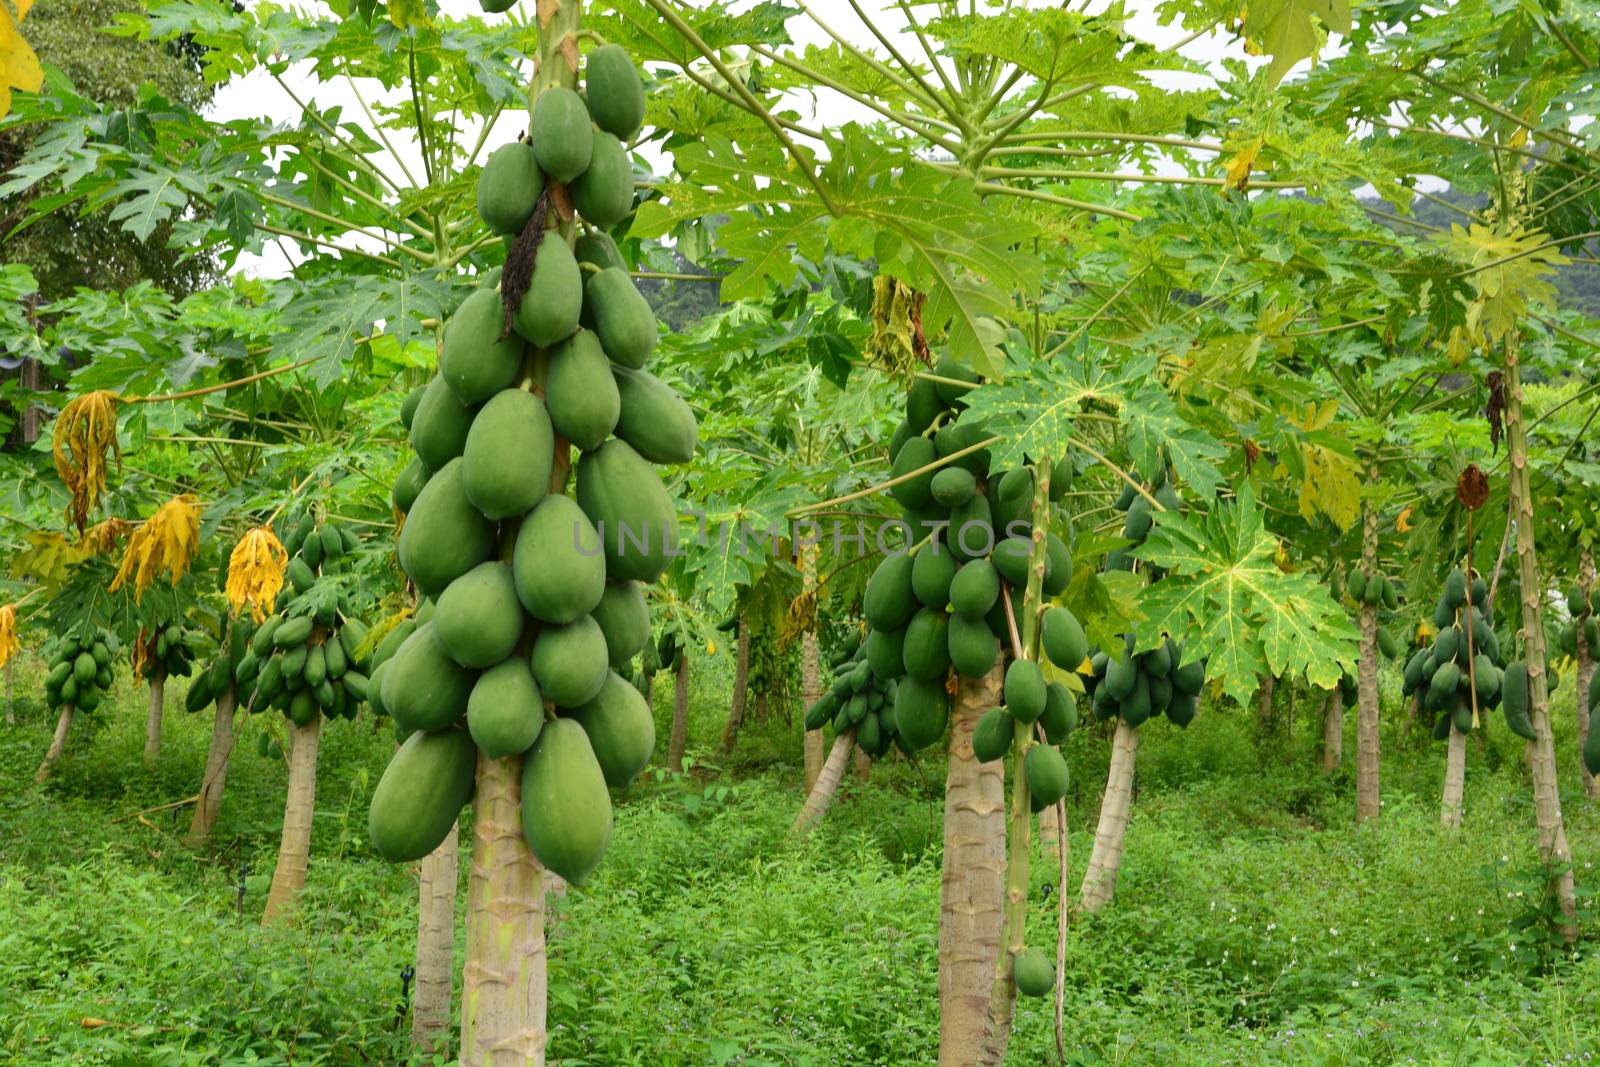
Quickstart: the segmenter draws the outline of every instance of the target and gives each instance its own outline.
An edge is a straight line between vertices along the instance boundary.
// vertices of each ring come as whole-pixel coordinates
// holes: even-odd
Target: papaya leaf
[[[1348,35],[1351,28],[1350,0],[1258,0],[1246,7],[1241,32],[1248,42],[1272,58],[1268,71],[1269,84],[1276,85],[1297,62],[1315,54],[1321,43],[1320,28]]]

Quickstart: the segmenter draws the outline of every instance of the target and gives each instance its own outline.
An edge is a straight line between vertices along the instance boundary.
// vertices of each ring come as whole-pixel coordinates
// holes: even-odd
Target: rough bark
[[[742,615],[738,621],[736,647],[735,674],[731,705],[721,741],[722,750],[726,753],[732,750],[742,725],[748,701],[748,684],[750,641],[749,627]]]
[[[34,781],[36,785],[48,780],[63,753],[75,712],[74,705],[62,705],[54,733],[46,754],[35,774]]]
[[[185,842],[190,848],[201,847],[207,843],[219,816],[230,756],[238,737],[234,719],[236,700],[232,684],[216,699],[213,727],[203,776]]]
[[[547,986],[543,871],[527,845],[520,822],[522,757],[491,759],[479,755],[469,890],[466,956],[462,979],[461,1067],[542,1067],[545,1062]]]
[[[307,726],[290,726],[291,747],[288,753],[288,782],[282,834],[278,856],[262,919],[264,925],[286,921],[292,916],[305,883],[315,802],[316,768],[322,718],[318,713]]]
[[[859,781],[867,781],[870,777],[872,761],[862,749],[856,748],[853,763],[855,773]]]
[[[1377,605],[1363,603],[1359,613],[1360,636],[1358,671],[1357,765],[1356,818],[1357,823],[1379,816],[1381,806],[1379,777],[1380,753],[1377,629]],[[1369,579],[1377,572],[1378,516],[1370,504],[1363,504],[1363,544],[1362,569]]]
[[[1589,728],[1589,714],[1588,697],[1589,687],[1596,668],[1595,657],[1598,650],[1590,647],[1585,633],[1586,627],[1580,622],[1577,627],[1575,708],[1580,754],[1587,743]],[[1595,569],[1592,553],[1585,548],[1580,555],[1579,586],[1587,600],[1595,584]],[[1592,799],[1600,799],[1600,780],[1590,774],[1586,765],[1580,758],[1579,767],[1585,795]]]
[[[1037,815],[1038,833],[1042,854],[1052,861],[1059,857],[1062,847],[1061,804],[1048,806]]]
[[[1085,911],[1097,911],[1113,900],[1124,846],[1125,834],[1130,812],[1138,736],[1138,730],[1129,726],[1119,717],[1114,735],[1106,789],[1102,802],[1093,848],[1080,894],[1080,908]]]
[[[1273,729],[1275,716],[1274,704],[1276,688],[1276,678],[1270,674],[1262,676],[1259,693],[1257,721],[1258,729],[1265,734]]]
[[[809,710],[822,696],[818,643],[814,632],[808,631],[802,635],[802,698],[805,709]],[[808,795],[814,787],[823,763],[824,734],[821,729],[806,731],[803,738],[804,750],[804,775],[805,789]]]
[[[22,444],[31,445],[40,437],[42,409],[30,401],[24,410],[21,429]],[[36,392],[40,390],[41,383],[40,364],[36,359],[26,358],[21,362],[19,386],[24,391]]]
[[[770,716],[770,698],[767,692],[757,693],[756,706],[756,720],[759,726],[766,726]]]
[[[158,669],[152,672],[149,682],[149,707],[147,716],[144,761],[147,767],[154,765],[159,758],[162,739],[162,726],[164,710],[164,692],[165,672]]]
[[[973,728],[986,710],[1000,702],[1001,672],[998,668],[982,679],[962,681],[952,702],[951,735],[945,795],[939,952],[940,1036],[939,1067],[970,1067],[977,1062],[985,1031],[996,959],[1000,948],[1003,913],[1004,824],[1004,762],[978,763],[972,750]]]
[[[1322,769],[1326,774],[1340,767],[1342,759],[1343,735],[1343,697],[1337,688],[1328,694],[1325,702],[1323,732]]]
[[[846,766],[855,747],[855,733],[852,728],[837,736],[815,785],[791,828],[794,833],[806,833],[819,824],[834,800]]]
[[[667,765],[670,772],[682,773],[687,739],[687,711],[689,687],[689,669],[687,655],[680,652],[675,667],[676,684],[674,709],[667,754]]]
[[[451,1001],[454,969],[455,908],[457,891],[459,826],[455,826],[436,850],[423,860],[420,866],[417,944],[414,993],[412,999],[412,1037],[414,1047],[423,1054],[448,1054],[452,1016]]]
[[[1442,827],[1453,829],[1460,826],[1462,817],[1466,747],[1466,736],[1451,726],[1447,746],[1447,764],[1442,793],[1441,822]]]
[[[1559,932],[1570,945],[1578,936],[1571,856],[1564,829],[1555,764],[1546,663],[1547,654],[1543,623],[1543,590],[1538,569],[1526,430],[1522,412],[1522,392],[1516,333],[1506,339],[1505,422],[1509,464],[1509,492],[1516,537],[1526,661],[1529,678],[1531,720],[1536,736],[1532,744],[1531,771],[1539,851],[1550,872],[1549,890],[1564,917]]]

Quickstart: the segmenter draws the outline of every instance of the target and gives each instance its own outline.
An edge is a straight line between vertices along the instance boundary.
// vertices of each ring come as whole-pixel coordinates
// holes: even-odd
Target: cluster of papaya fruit
[[[1566,600],[1570,620],[1556,630],[1555,648],[1569,656],[1577,656],[1577,637],[1581,628],[1590,658],[1600,658],[1600,582],[1587,596],[1580,587],[1574,586],[1567,591]]]
[[[1487,581],[1477,574],[1470,577],[1457,566],[1447,576],[1432,618],[1438,630],[1432,645],[1415,650],[1404,668],[1402,694],[1414,697],[1420,710],[1437,715],[1433,732],[1435,740],[1447,740],[1452,729],[1465,735],[1473,729],[1476,709],[1502,706],[1509,727],[1520,735],[1532,737],[1527,711],[1527,670],[1521,662],[1504,663],[1499,638],[1494,628]]]
[[[633,211],[633,165],[626,148],[644,121],[644,93],[639,73],[623,48],[602,44],[585,59],[583,90],[544,85],[530,102],[529,136],[492,152],[479,175],[476,203],[485,225],[508,240],[507,264],[464,300],[444,327],[438,372],[401,410],[416,456],[395,487],[394,503],[405,515],[398,543],[399,563],[425,601],[403,643],[378,659],[378,701],[406,737],[377,786],[368,819],[376,851],[396,863],[421,858],[439,845],[472,795],[478,752],[493,758],[526,755],[522,780],[523,833],[539,862],[572,883],[582,883],[599,863],[611,834],[610,789],[628,786],[655,747],[653,716],[638,689],[623,676],[652,633],[642,584],[656,581],[678,550],[678,515],[655,464],[684,463],[693,456],[697,432],[694,415],[675,391],[643,368],[657,341],[657,322],[607,231]],[[577,447],[575,499],[564,492],[572,445]],[[570,204],[577,213],[571,244],[559,217]]]
[[[1181,641],[1168,637],[1162,645],[1135,655],[1133,635],[1127,635],[1119,658],[1113,660],[1105,650],[1096,651],[1090,659],[1091,673],[1086,682],[1092,712],[1098,722],[1118,716],[1129,726],[1136,728],[1153,716],[1163,714],[1178,727],[1187,727],[1197,712],[1199,695],[1205,682],[1205,662],[1202,658],[1183,663]]]
[[[185,628],[181,621],[163,625],[158,625],[141,630],[137,640],[140,653],[134,657],[136,677],[151,678],[159,674],[165,677],[188,677],[204,644],[201,633]]]
[[[912,751],[895,731],[894,707],[897,684],[893,679],[880,676],[867,659],[866,641],[839,652],[832,661],[834,680],[829,690],[806,711],[804,724],[806,730],[817,730],[829,725],[837,736],[854,729],[857,748],[873,759],[882,758],[895,744],[908,754]]]
[[[239,697],[241,706],[247,705],[249,697],[248,686],[254,681],[259,659],[253,656],[247,666],[245,662],[254,628],[249,616],[227,618],[222,638],[218,642],[218,650],[213,659],[196,674],[189,687],[185,702],[185,711],[196,714],[218,699],[232,686]],[[240,678],[240,666],[246,666],[247,677]]]
[[[92,712],[101,704],[114,679],[112,664],[118,643],[114,635],[107,631],[80,627],[64,636],[48,658],[45,685],[47,707],[54,710],[68,705],[80,711]]]
[[[1596,671],[1590,678],[1587,691],[1585,695],[1588,718],[1588,727],[1581,755],[1585,767],[1591,775],[1600,775],[1600,671]]]
[[[1403,601],[1398,586],[1388,575],[1376,571],[1370,574],[1356,567],[1343,577],[1336,571],[1330,582],[1330,594],[1336,602],[1348,595],[1352,604],[1359,606],[1372,606],[1380,614],[1376,634],[1379,651],[1387,659],[1400,658],[1405,646],[1395,635],[1389,624],[1395,613],[1401,610]],[[1435,620],[1435,626],[1448,625]]]
[[[1132,544],[1115,549],[1106,555],[1106,570],[1132,571],[1136,561],[1130,550],[1144,543],[1154,525],[1156,509],[1151,501],[1150,496],[1166,510],[1175,512],[1181,509],[1182,501],[1175,485],[1171,483],[1165,463],[1157,475],[1158,480],[1148,488],[1149,497],[1131,483],[1125,484],[1113,507],[1125,515],[1121,536]],[[1144,571],[1152,581],[1164,576],[1164,569],[1146,562]]]

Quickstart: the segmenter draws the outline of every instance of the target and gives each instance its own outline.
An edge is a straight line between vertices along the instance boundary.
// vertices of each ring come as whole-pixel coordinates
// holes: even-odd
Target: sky
[[[222,120],[263,115],[286,125],[299,122],[300,108],[286,91],[261,70],[223,86],[211,104],[211,115]],[[284,79],[296,97],[324,108],[338,104],[347,119],[363,119],[360,106],[343,81],[318,83],[308,62],[292,66]],[[867,27],[858,19],[845,0],[811,0],[810,9],[832,29],[865,51],[882,53]],[[1159,26],[1153,0],[1128,0],[1131,33],[1158,46],[1169,46],[1188,36],[1179,26]],[[920,56],[920,46],[905,29],[905,21],[898,8],[884,5],[882,0],[863,0],[862,6],[904,54]],[[267,246],[261,256],[240,256],[239,269],[252,276],[271,277],[286,274],[299,252],[286,242]],[[796,97],[790,102],[801,111],[817,108],[830,125],[876,117],[867,109],[836,94],[824,94],[815,106],[809,97]],[[1244,57],[1239,42],[1226,33],[1214,33],[1185,45],[1184,56],[1211,65],[1226,57]],[[789,20],[788,31],[798,45],[827,43],[828,37],[809,17],[802,16]],[[503,114],[487,143],[490,148],[516,137],[527,125],[524,113]],[[1184,72],[1153,72],[1151,81],[1172,89],[1196,88],[1202,79]],[[444,14],[460,16],[481,13],[476,0],[440,0]],[[420,169],[414,142],[400,140],[394,146],[414,174]],[[370,104],[384,98],[375,82],[361,86]],[[462,131],[465,138],[477,134],[474,129]],[[520,0],[526,8],[534,0]],[[1091,9],[1105,6],[1097,1]]]

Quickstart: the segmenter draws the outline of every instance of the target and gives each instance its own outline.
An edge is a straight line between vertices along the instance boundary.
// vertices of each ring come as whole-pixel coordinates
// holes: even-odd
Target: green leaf
[[[1349,0],[1260,0],[1247,5],[1242,30],[1245,37],[1255,43],[1272,58],[1268,71],[1269,82],[1275,86],[1297,62],[1315,54],[1320,44],[1319,26],[1344,34],[1349,34],[1351,21]]]

